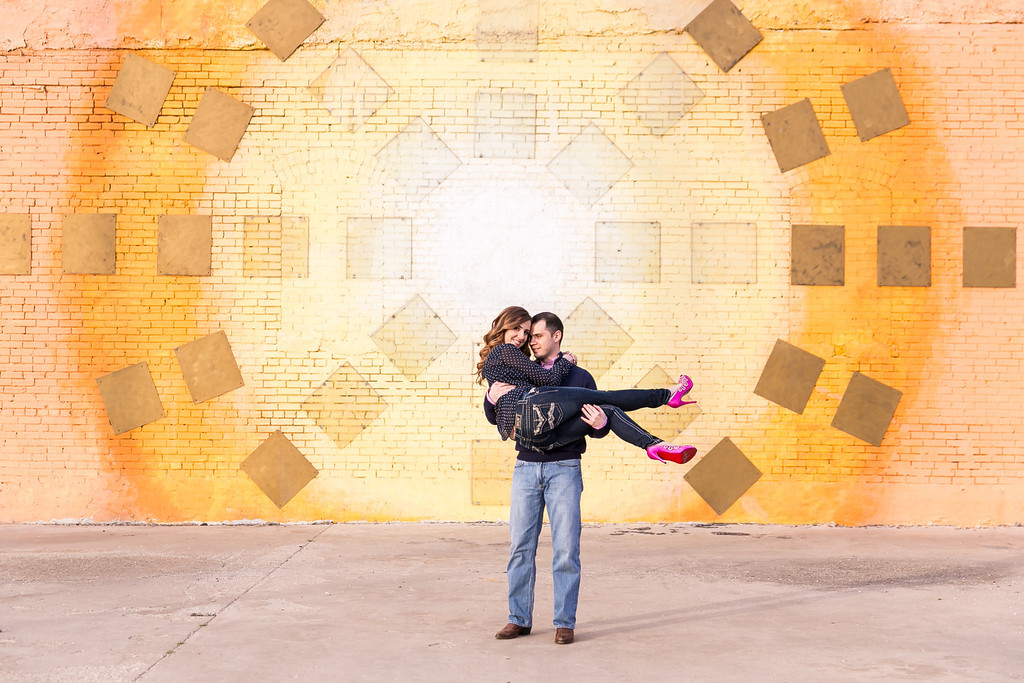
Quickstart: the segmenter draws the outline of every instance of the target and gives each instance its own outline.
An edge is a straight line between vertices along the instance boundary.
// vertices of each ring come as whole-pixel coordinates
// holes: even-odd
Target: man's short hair
[[[531,322],[533,324],[543,321],[549,333],[560,332],[564,337],[564,327],[562,321],[556,314],[549,312],[541,312],[536,314],[532,317]]]

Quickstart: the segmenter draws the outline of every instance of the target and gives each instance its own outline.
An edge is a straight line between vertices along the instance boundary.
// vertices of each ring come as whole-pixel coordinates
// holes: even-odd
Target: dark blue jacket
[[[563,460],[579,460],[586,449],[586,442],[584,438],[555,450],[541,452],[524,449],[517,444],[516,448],[519,460],[531,462],[551,462]],[[583,369],[574,365],[566,378],[562,381],[561,386],[567,386],[597,389],[596,383],[590,373]],[[484,409],[487,420],[492,424],[496,424],[496,415],[495,406],[484,397]],[[601,430],[590,430],[590,436],[594,438],[601,438],[607,435],[610,427],[606,424]],[[579,416],[571,419],[581,419]]]

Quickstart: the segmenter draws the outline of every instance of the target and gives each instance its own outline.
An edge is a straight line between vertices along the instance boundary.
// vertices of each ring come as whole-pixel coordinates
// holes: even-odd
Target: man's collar
[[[556,354],[548,360],[543,362],[538,360],[537,362],[542,368],[547,369],[551,369],[561,354]]]

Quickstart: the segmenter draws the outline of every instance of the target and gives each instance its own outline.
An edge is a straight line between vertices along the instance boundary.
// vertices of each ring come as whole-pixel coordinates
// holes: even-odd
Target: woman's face
[[[524,348],[528,342],[530,337],[531,321],[528,319],[517,324],[513,327],[505,331],[503,341],[514,345],[519,348]]]

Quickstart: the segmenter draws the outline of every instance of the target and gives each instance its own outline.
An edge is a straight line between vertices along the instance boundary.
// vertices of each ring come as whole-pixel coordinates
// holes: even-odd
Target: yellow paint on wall
[[[719,518],[682,479],[684,468],[666,467],[611,439],[590,444],[585,461],[585,519],[867,524],[1001,524],[1021,520],[1022,458],[1014,407],[1024,385],[1020,364],[1019,290],[967,290],[959,282],[960,238],[964,225],[1016,225],[1019,127],[999,99],[1020,89],[1012,69],[1021,51],[1017,25],[969,26],[921,24],[921,16],[860,25],[863,8],[819,7],[805,17],[785,2],[745,8],[766,39],[726,75],[677,27],[690,9],[645,2],[643,12],[597,12],[595,4],[551,3],[534,61],[482,61],[474,48],[471,14],[459,2],[436,9],[446,20],[430,25],[415,8],[390,21],[380,6],[361,15],[342,3],[322,3],[329,23],[283,64],[241,28],[259,3],[158,3],[119,6],[114,32],[85,7],[77,50],[30,30],[26,54],[9,53],[3,74],[25,99],[4,139],[21,175],[0,182],[7,210],[33,212],[33,275],[5,277],[0,361],[5,362],[0,463],[2,519],[274,520],[502,519],[508,508],[473,504],[473,443],[498,438],[480,414],[481,389],[471,379],[477,344],[497,309],[515,303],[568,316],[589,299],[605,314],[566,332],[566,348],[600,348],[602,388],[632,387],[655,369],[694,376],[701,412],[682,434],[705,452],[727,436],[764,472],[762,479]],[[652,134],[617,93],[664,52],[702,88],[704,98],[665,135]],[[122,58],[116,47],[135,48],[178,74],[157,126],[149,130],[102,108]],[[590,125],[598,128],[633,165],[592,207],[582,202],[548,164]],[[119,437],[111,433],[94,377],[139,361],[148,361],[168,417]],[[60,218],[65,212],[118,212],[116,276],[65,276],[60,273]],[[756,282],[694,283],[694,231],[697,224],[757,225]],[[207,279],[156,276],[156,234],[159,215],[192,212],[213,215],[213,275]],[[846,225],[846,283],[842,288],[789,285],[789,226],[796,222]],[[358,127],[328,112],[308,86],[351,47],[392,91]],[[760,125],[760,115],[810,97],[832,151],[829,157],[781,175]],[[932,287],[879,289],[875,281],[875,229],[880,225],[931,225]],[[174,361],[174,347],[219,330],[228,334],[246,386],[196,406]],[[850,376],[858,370],[904,393],[882,447],[869,446],[829,426]],[[892,68],[912,125],[867,142],[859,141],[840,91],[841,84],[882,68]],[[778,337],[827,359],[805,412],[799,416],[752,394],[761,369]],[[181,140],[204,88],[217,86],[256,110],[232,162],[221,162]],[[268,434],[280,428],[320,473],[280,510],[237,467]],[[651,225],[660,225],[658,278],[653,283],[601,277],[598,224]],[[365,380],[381,405],[340,444],[302,406],[342,367]],[[434,161],[458,158],[443,181],[419,197],[395,189],[381,150],[416,121],[430,130]],[[246,267],[247,226],[282,218],[306,221],[309,269],[268,274]],[[488,158],[476,144],[476,111],[482,93],[503,93],[534,116],[533,136],[516,128],[516,157]],[[387,252],[352,255],[359,278],[346,270],[351,247],[349,220],[407,220],[409,265],[387,268],[388,277],[364,277]],[[425,308],[386,345],[371,335],[414,299]],[[49,22],[63,23],[67,9],[50,2]],[[792,30],[804,19],[822,30]]]

